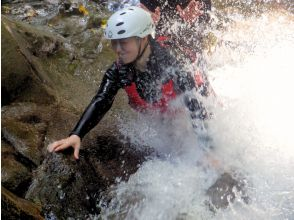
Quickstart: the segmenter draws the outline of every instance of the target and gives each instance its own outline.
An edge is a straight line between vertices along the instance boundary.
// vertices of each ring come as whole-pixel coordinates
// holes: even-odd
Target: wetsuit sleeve
[[[188,72],[180,72],[182,73],[178,73],[176,78],[178,90],[179,93],[184,93],[184,102],[186,106],[189,110],[191,114],[191,118],[194,119],[207,119],[209,115],[206,109],[196,96],[195,93],[194,89],[200,93],[199,88],[196,87],[195,81],[192,75]]]
[[[117,64],[113,64],[106,72],[103,78],[100,86],[97,93],[93,98],[88,106],[85,110],[80,119],[73,130],[70,135],[74,134],[80,136],[78,137],[83,138],[90,130],[96,126],[106,113],[111,107],[113,103],[115,96],[120,88],[117,75],[118,75],[118,71],[116,65]]]
[[[201,75],[203,83],[199,86],[198,90],[199,92],[202,96],[207,97],[211,95],[214,95],[215,96],[214,90],[213,90],[211,85],[206,74],[202,73],[202,75]]]
[[[184,102],[187,108],[189,109],[191,118],[194,119],[200,119],[202,120],[207,119],[211,116],[210,115],[207,110],[199,100],[194,95],[190,94],[185,94],[184,97]]]

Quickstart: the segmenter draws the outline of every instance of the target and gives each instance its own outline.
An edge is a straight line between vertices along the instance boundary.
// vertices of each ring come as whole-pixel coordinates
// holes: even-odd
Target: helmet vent
[[[120,34],[122,34],[126,32],[125,30],[121,30],[117,33]]]
[[[133,8],[129,8],[129,10],[135,10]]]
[[[120,22],[116,24],[116,26],[120,26],[124,24],[124,22]]]
[[[127,13],[125,12],[124,12],[119,15],[123,15]]]

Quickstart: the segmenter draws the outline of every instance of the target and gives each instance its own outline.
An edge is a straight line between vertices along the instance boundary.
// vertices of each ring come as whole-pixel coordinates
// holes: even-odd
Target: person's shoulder
[[[175,63],[176,59],[171,52],[171,50],[170,48],[161,46],[157,41],[153,39],[150,43],[152,50],[152,55],[151,55],[154,60],[155,58],[157,62],[161,65],[170,65],[174,63]]]

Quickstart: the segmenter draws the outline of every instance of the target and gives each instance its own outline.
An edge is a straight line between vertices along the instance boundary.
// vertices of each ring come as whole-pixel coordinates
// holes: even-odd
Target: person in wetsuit
[[[191,113],[191,117],[202,120],[208,117],[207,111],[197,99],[196,96],[191,95],[192,91],[196,90],[200,93],[204,92],[203,88],[198,87],[193,76],[190,72],[185,70],[181,63],[176,60],[169,52],[166,48],[162,47],[153,39],[155,28],[153,21],[150,14],[141,8],[133,6],[118,11],[109,18],[105,32],[105,37],[111,40],[112,47],[119,58],[107,69],[97,93],[92,100],[82,115],[79,121],[71,133],[69,137],[52,143],[48,148],[50,152],[55,151],[59,151],[70,147],[74,147],[74,157],[78,160],[81,140],[91,129],[95,127],[111,107],[119,89],[124,89],[128,96],[130,106],[141,112],[156,111],[163,114],[169,111],[170,103],[182,94],[184,98],[185,107],[189,109]]]
[[[140,3],[149,11],[154,14],[153,18],[157,16],[158,17],[155,22],[159,21],[161,16],[160,25],[156,28],[160,29],[161,25],[164,25],[165,19],[169,20],[174,18],[178,19],[182,19],[186,22],[191,23],[193,22],[204,23],[208,22],[210,18],[208,12],[211,11],[211,4],[212,6],[211,0],[140,0]]]
[[[150,12],[156,24],[156,40],[162,45],[171,49],[178,60],[181,60],[184,65],[192,65],[194,69],[194,73],[197,78],[197,82],[199,86],[205,84],[206,91],[206,95],[215,94],[209,82],[206,72],[206,63],[203,57],[204,44],[207,33],[205,32],[210,19],[209,13],[211,10],[211,0],[140,0],[141,6],[145,9]]]

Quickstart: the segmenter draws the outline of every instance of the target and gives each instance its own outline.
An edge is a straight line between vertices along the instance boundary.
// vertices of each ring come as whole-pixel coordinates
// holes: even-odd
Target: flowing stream
[[[294,52],[294,22],[293,15],[283,12],[265,14],[259,17],[244,17],[237,15],[230,17],[239,25],[233,25],[224,33],[219,33],[224,41],[208,59],[210,68],[208,73],[219,100],[222,104],[213,107],[214,118],[207,123],[207,135],[196,135],[185,116],[178,118],[173,123],[161,123],[146,116],[139,116],[135,119],[122,119],[121,131],[133,141],[151,147],[155,150],[156,155],[150,157],[143,163],[135,174],[131,175],[127,182],[117,180],[117,185],[112,187],[109,192],[112,199],[109,203],[105,202],[99,204],[102,208],[100,218],[105,219],[234,219],[294,219],[294,143],[293,134],[294,118],[293,114],[294,110],[293,62]],[[244,203],[237,191],[235,200],[226,207],[212,212],[207,205],[208,198],[206,191],[218,178],[225,171],[239,174],[246,180],[245,191],[250,200]],[[211,160],[207,156],[207,152],[217,161],[211,165]],[[224,42],[232,42],[239,46],[231,47]]]

